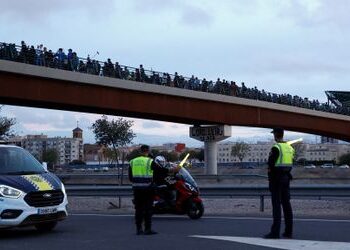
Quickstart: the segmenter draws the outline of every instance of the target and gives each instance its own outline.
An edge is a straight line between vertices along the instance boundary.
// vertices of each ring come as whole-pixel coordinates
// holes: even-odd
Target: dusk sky
[[[80,57],[93,56],[99,52],[95,59],[103,61],[109,58],[122,64],[137,67],[142,63],[146,69],[179,74],[214,80],[218,78],[235,81],[239,83],[244,82],[250,87],[256,86],[269,92],[284,93],[326,101],[325,90],[349,90],[350,30],[350,1],[336,0],[236,0],[205,1],[163,0],[103,0],[99,1],[85,0],[32,0],[20,1],[1,0],[0,41],[20,44],[22,39],[31,46],[41,44],[54,51],[61,47],[66,51],[71,47]],[[71,136],[71,132],[79,120],[79,125],[85,132],[85,141],[93,143],[93,136],[89,128],[92,122],[102,115],[9,106],[5,106],[1,114],[17,118],[18,123],[15,129],[19,135],[43,133],[50,135]],[[187,140],[188,125],[169,123],[148,120],[134,119],[135,123],[134,130],[138,136],[134,141],[155,144],[161,142],[176,142],[183,140],[190,144],[196,144],[194,140]],[[269,139],[268,129],[234,127],[231,140],[244,139]],[[306,136],[290,132],[289,136]]]

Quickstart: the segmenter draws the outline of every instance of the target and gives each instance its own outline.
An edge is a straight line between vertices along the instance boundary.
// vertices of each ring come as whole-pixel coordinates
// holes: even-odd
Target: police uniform
[[[154,174],[161,172],[167,172],[176,171],[176,169],[170,168],[168,169],[163,167],[156,163],[153,159],[145,155],[140,156],[135,158],[130,161],[129,174],[129,179],[132,184],[134,197],[135,213],[135,221],[137,230],[137,234],[155,234],[156,232],[152,231],[152,214],[154,195]],[[142,230],[142,225],[143,221],[145,225],[145,231]]]
[[[145,156],[140,156],[133,159],[130,163],[129,174],[129,178],[132,183],[134,197],[135,213],[135,221],[137,229],[137,234],[143,234],[142,226],[143,220],[145,224],[145,231],[151,232],[151,221],[152,213],[153,197],[154,193],[152,185],[153,179],[153,171],[152,167],[153,159]]]
[[[269,234],[265,235],[265,238],[280,238],[281,214],[281,207],[282,205],[285,222],[285,230],[282,236],[290,238],[292,237],[293,227],[293,216],[292,209],[290,201],[290,180],[292,179],[291,172],[290,174],[292,168],[294,155],[294,148],[285,142],[278,142],[273,145],[270,155],[268,163],[269,167],[268,171],[269,183],[269,189],[271,193],[272,207],[273,219],[273,223]]]

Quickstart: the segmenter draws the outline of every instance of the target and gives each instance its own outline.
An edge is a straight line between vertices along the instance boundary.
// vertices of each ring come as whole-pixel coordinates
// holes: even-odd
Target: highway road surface
[[[194,250],[199,249],[203,250],[242,249],[252,250],[261,249],[293,249],[298,250],[305,249],[316,250],[350,249],[350,219],[295,219],[295,237],[291,240],[286,239],[272,240],[261,239],[261,236],[268,232],[271,221],[271,218],[253,217],[236,217],[208,216],[196,221],[191,220],[183,216],[154,216],[154,229],[160,234],[149,236],[136,236],[132,215],[75,214],[71,214],[68,219],[60,223],[53,232],[41,234],[32,228],[10,229],[0,231],[0,250],[38,250],[42,249],[49,250],[91,250],[119,249],[138,250],[144,249],[161,250],[182,250],[187,249]]]

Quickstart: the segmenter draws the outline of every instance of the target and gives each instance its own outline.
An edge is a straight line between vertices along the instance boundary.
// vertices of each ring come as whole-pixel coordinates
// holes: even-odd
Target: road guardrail
[[[260,197],[260,211],[264,211],[264,201],[266,196],[270,196],[268,186],[235,185],[237,186],[204,186],[200,187],[200,195],[203,197],[231,198],[236,197]],[[66,191],[69,196],[78,196],[82,197],[86,196],[113,197],[132,197],[132,189],[130,185],[126,186],[110,185],[66,185]],[[350,198],[350,185],[343,185],[337,184],[335,185],[299,185],[291,186],[291,197],[315,197],[318,199],[322,199],[322,197]]]

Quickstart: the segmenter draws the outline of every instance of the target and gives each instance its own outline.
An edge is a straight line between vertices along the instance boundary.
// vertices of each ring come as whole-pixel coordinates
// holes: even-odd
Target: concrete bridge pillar
[[[219,125],[217,126],[196,126],[190,127],[190,137],[204,142],[204,158],[205,162],[206,174],[211,175],[217,175],[217,142],[225,139],[231,137],[231,127],[226,125]]]
[[[204,157],[206,172],[206,174],[211,175],[217,175],[217,143],[216,141],[212,141],[210,142],[204,142]]]

